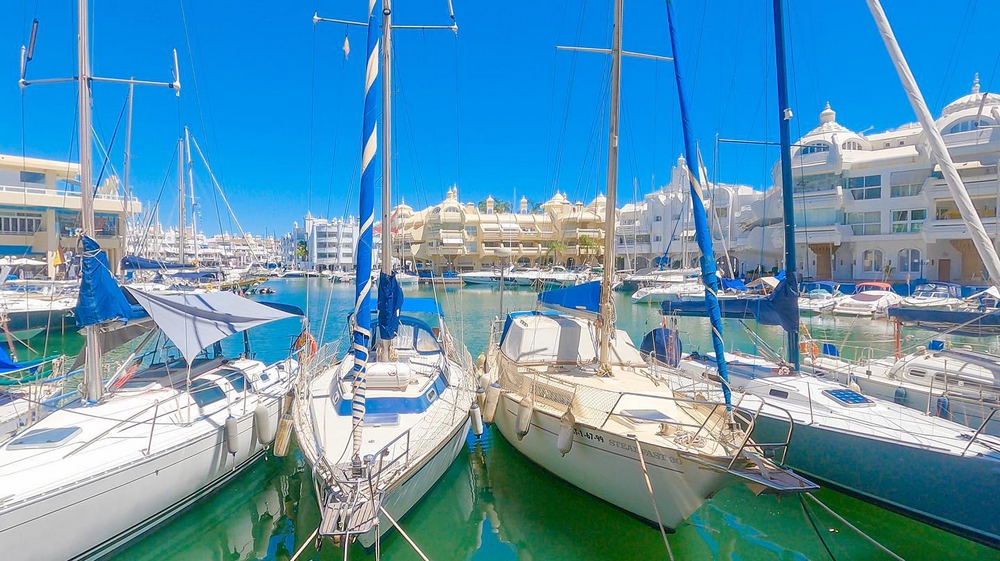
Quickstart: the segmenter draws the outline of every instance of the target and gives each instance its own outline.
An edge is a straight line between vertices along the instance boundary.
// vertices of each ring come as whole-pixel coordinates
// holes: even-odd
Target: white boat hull
[[[239,450],[235,457],[228,453],[224,426],[172,448],[159,451],[141,460],[114,468],[97,476],[52,491],[21,503],[0,507],[0,551],[15,552],[18,560],[89,558],[98,558],[111,553],[222,485],[263,453],[265,447],[256,439],[253,423],[253,409],[238,417]],[[275,398],[266,403],[272,425],[277,427],[281,399]]]
[[[642,482],[642,468],[634,445],[628,438],[609,432],[577,424],[571,451],[564,457],[558,452],[557,441],[560,429],[560,419],[538,410],[533,411],[529,432],[520,440],[516,437],[515,426],[518,404],[509,394],[504,394],[496,411],[495,423],[502,434],[519,452],[548,471],[586,492],[655,524],[657,520],[650,495]],[[650,443],[642,446],[661,522],[668,528],[675,528],[700,506],[716,491],[726,485],[726,480],[734,477],[706,467],[685,458],[676,450],[658,447]]]
[[[464,448],[471,424],[470,420],[465,422],[419,469],[413,471],[410,475],[387,493],[382,502],[382,506],[389,512],[393,519],[399,522],[430,490],[441,478]],[[384,520],[378,527],[360,536],[359,540],[364,547],[369,548],[375,544],[377,530],[380,537],[393,529],[392,524]]]

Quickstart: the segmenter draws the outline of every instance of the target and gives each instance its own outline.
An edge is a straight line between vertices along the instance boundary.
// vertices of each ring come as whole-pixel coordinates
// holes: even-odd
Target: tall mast
[[[608,164],[607,169],[607,187],[604,230],[604,262],[601,289],[600,314],[600,364],[606,368],[610,363],[610,339],[614,329],[613,295],[612,286],[614,281],[615,247],[614,225],[616,220],[617,179],[618,165],[620,82],[622,51],[623,0],[615,0],[611,56],[612,60],[611,69]]]
[[[95,237],[95,230],[93,206],[93,189],[91,143],[91,114],[88,18],[88,0],[78,0],[78,89],[79,139],[81,202],[81,221],[84,236]],[[84,387],[87,400],[93,402],[100,400],[104,390],[101,370],[99,340],[96,326],[90,325],[85,328],[86,348],[84,379]]]
[[[702,186],[698,180],[698,176],[691,166],[698,166],[698,161],[683,82],[681,65],[675,30],[672,1],[666,0],[671,47],[674,58],[674,69],[679,101],[691,206],[691,216],[695,227],[697,244],[701,253],[700,266],[705,292],[706,311],[710,320],[712,341],[718,375],[722,380],[723,395],[727,404],[731,402],[727,365],[725,358],[721,313],[717,297],[720,283],[718,278],[711,233],[704,204]]]
[[[192,232],[194,255],[194,262],[198,264],[198,240],[197,217],[195,209],[195,199],[193,177],[193,158],[190,147],[190,139],[189,130],[186,125],[184,128],[185,140],[185,145],[187,153],[187,167],[188,183],[190,191],[192,218]]]
[[[130,191],[131,146],[132,128],[134,82],[130,81],[129,86],[126,133],[124,176],[124,184],[123,191],[125,198],[125,204],[124,209],[125,215],[125,219],[123,227],[123,254],[129,254],[129,237],[130,203],[131,198]]]
[[[178,233],[179,263],[186,266],[185,243],[185,203],[186,191],[184,183],[184,142],[183,138],[178,138],[178,204]]]
[[[792,112],[788,104],[784,35],[783,28],[782,0],[774,0],[773,3],[779,113],[780,157],[782,184],[782,198],[784,221],[784,234],[786,283],[794,283],[797,288],[797,265],[795,239],[794,200],[794,187],[791,163],[790,138],[790,127],[789,122],[792,116]],[[798,341],[799,335],[797,327],[788,332],[788,352],[789,360],[798,371],[800,361]]]
[[[391,13],[392,7],[391,0],[383,0],[382,49],[381,58],[383,76],[382,81],[382,171],[383,177],[382,200],[382,215],[381,272],[387,275],[392,272],[390,215],[391,203],[391,164],[392,160],[391,143],[391,96],[392,92],[391,77],[392,36]]]

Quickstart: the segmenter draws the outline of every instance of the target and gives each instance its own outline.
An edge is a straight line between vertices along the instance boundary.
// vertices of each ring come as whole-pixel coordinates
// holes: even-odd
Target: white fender
[[[519,441],[529,432],[531,417],[533,410],[533,402],[530,396],[527,396],[521,399],[518,409],[515,426],[515,431]]]
[[[269,412],[264,404],[259,404],[254,412],[254,427],[256,436],[259,442],[265,445],[271,444],[275,437],[275,428],[272,424]]]
[[[473,403],[469,411],[471,419],[472,430],[476,437],[480,437],[484,431],[483,421],[478,403],[474,402]]]
[[[226,419],[224,427],[228,452],[233,455],[236,455],[239,450],[239,436],[237,419],[231,416]]]
[[[501,389],[498,383],[495,382],[491,384],[487,390],[483,413],[485,422],[492,424],[494,420],[495,415],[501,395]]]
[[[575,418],[571,411],[567,410],[560,418],[560,430],[557,441],[557,447],[562,456],[564,456],[571,451],[573,444],[574,436]]]

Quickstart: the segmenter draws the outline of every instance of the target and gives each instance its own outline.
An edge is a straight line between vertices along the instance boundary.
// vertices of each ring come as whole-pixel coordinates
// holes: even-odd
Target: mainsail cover
[[[115,320],[128,321],[131,317],[131,306],[111,273],[107,256],[94,239],[83,235],[82,276],[77,305],[74,310],[77,325],[82,327]]]
[[[381,272],[378,287],[378,317],[379,337],[383,340],[392,340],[398,332],[400,321],[400,312],[404,299],[402,289],[397,280],[395,272],[390,275]]]
[[[774,290],[765,298],[757,301],[757,305],[751,305],[750,307],[758,323],[770,325],[781,325],[786,332],[793,332],[798,330],[800,320],[798,302],[799,295],[793,282],[786,278],[782,280]]]
[[[218,292],[194,294],[164,295],[152,294],[131,288],[127,288],[129,292],[149,314],[154,322],[175,345],[189,363],[205,348],[231,335],[274,321],[296,317],[292,315],[227,292]]]
[[[595,318],[599,315],[600,287],[600,281],[593,281],[573,286],[541,292],[538,296],[538,302],[552,309],[587,318]]]

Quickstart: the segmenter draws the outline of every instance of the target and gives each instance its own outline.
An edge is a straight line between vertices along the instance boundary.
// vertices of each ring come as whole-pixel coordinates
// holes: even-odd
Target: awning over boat
[[[274,321],[291,318],[295,316],[249,300],[229,292],[170,295],[149,294],[132,288],[126,288],[129,292],[149,314],[155,323],[174,344],[189,363],[205,348],[231,335]]]
[[[592,281],[569,287],[541,292],[538,296],[538,302],[549,308],[579,316],[591,318],[596,317],[600,312],[599,306],[600,298],[600,281]]]
[[[545,312],[516,312],[508,315],[500,345],[502,352],[513,361],[520,363],[566,363],[573,364],[596,363],[599,352],[598,336],[593,324],[583,319]],[[626,332],[618,329],[611,345],[611,363],[619,365],[640,365],[645,363]]]

